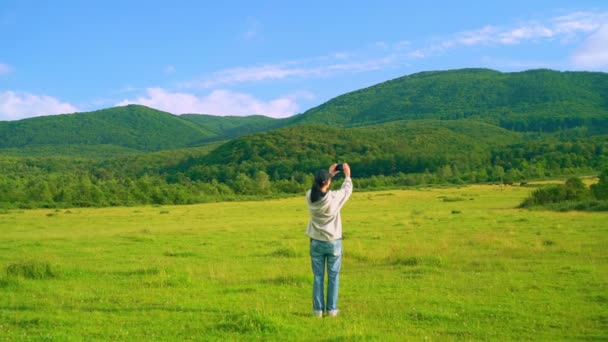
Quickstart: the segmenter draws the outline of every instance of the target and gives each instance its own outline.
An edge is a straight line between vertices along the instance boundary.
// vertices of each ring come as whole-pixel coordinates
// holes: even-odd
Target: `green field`
[[[533,188],[488,186],[355,193],[343,210],[344,238],[344,259],[341,277],[339,317],[318,319],[311,316],[311,274],[305,226],[308,220],[304,197],[258,202],[235,202],[180,206],[8,211],[0,212],[0,340],[16,341],[149,340],[357,340],[400,341],[490,340],[501,341],[608,340],[608,213],[530,211],[515,208]]]

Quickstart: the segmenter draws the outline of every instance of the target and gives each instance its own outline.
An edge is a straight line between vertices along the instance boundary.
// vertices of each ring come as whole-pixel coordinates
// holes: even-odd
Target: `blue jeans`
[[[342,244],[341,240],[329,241],[322,241],[311,239],[310,244],[310,252],[313,275],[314,275],[313,286],[313,311],[318,312],[329,311],[333,311],[337,310],[339,279],[339,272],[341,267],[342,253]],[[324,293],[324,278],[326,265],[328,272],[327,303],[325,302]]]

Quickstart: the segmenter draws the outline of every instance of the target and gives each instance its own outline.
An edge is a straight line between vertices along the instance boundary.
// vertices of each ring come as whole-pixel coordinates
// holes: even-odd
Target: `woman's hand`
[[[332,177],[333,177],[340,172],[338,171],[336,171],[336,166],[339,164],[335,163],[333,164],[329,167],[329,172]]]
[[[346,177],[351,177],[351,171],[350,166],[346,163],[341,164],[343,165],[343,171]]]
[[[341,164],[343,168],[342,170],[344,173],[346,177],[351,177],[351,173],[350,166],[346,163],[342,163],[344,164]],[[332,164],[329,168],[329,172],[332,177],[333,177],[341,171],[336,170],[336,167],[339,165],[337,164]]]

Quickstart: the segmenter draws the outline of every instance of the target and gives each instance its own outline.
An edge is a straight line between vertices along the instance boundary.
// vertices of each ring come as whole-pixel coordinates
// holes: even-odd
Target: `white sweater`
[[[329,241],[337,240],[342,238],[342,227],[340,211],[343,206],[349,198],[352,193],[353,189],[352,181],[350,177],[346,177],[340,189],[328,191],[325,196],[313,203],[310,200],[310,189],[306,194],[306,199],[310,215],[310,219],[307,228],[306,234],[311,238],[316,240]]]

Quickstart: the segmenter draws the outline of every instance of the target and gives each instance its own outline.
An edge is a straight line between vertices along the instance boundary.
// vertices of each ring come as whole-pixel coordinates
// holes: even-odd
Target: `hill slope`
[[[472,121],[453,121],[419,120],[417,121],[401,121],[356,128],[343,128],[320,125],[310,125],[291,127],[241,137],[225,143],[198,160],[191,160],[176,171],[192,174],[191,167],[200,171],[201,165],[208,166],[240,165],[244,169],[262,170],[272,175],[274,179],[289,178],[292,171],[308,172],[342,160],[358,166],[357,176],[362,177],[399,172],[423,172],[427,170],[433,171],[447,164],[454,165],[479,166],[490,161],[490,147],[518,143],[523,140],[519,134],[484,123]]]
[[[23,147],[35,145],[111,145],[124,147],[142,151],[152,151],[185,147],[207,137],[213,137],[214,133],[206,130],[202,127],[172,114],[137,105],[123,106],[91,112],[40,117],[8,122],[0,122],[0,148]]]
[[[579,126],[596,127],[600,122],[604,132],[608,131],[608,73],[562,72],[547,70],[532,70],[523,72],[507,73],[484,69],[463,69],[459,70],[425,72],[409,75],[340,96],[306,112],[298,117],[298,123],[317,123],[348,127],[399,120],[432,119],[452,119],[472,118],[521,131],[555,131]]]
[[[0,122],[0,148],[14,155],[33,155],[55,150],[62,154],[68,154],[80,148],[87,151],[97,148],[104,151],[98,155],[124,154],[133,151],[156,151],[191,147],[214,141],[228,140],[242,136],[281,128],[312,124],[329,125],[335,127],[359,127],[404,120],[465,120],[465,126],[473,121],[482,122],[517,132],[562,132],[576,128],[574,135],[608,134],[608,73],[562,72],[547,70],[535,70],[513,73],[506,73],[485,69],[463,69],[459,70],[424,72],[402,77],[337,97],[302,114],[286,119],[275,119],[262,116],[238,117],[220,117],[209,115],[188,114],[179,116],[138,105],[106,109],[93,112],[40,117],[8,122]],[[371,135],[370,139],[383,138]],[[373,146],[374,141],[365,141]]]
[[[184,114],[179,117],[196,124],[206,131],[210,132],[215,136],[202,138],[203,141],[222,140],[235,138],[243,135],[257,132],[266,131],[284,126],[294,120],[286,119],[276,119],[260,115],[244,116],[219,116],[200,114]]]

